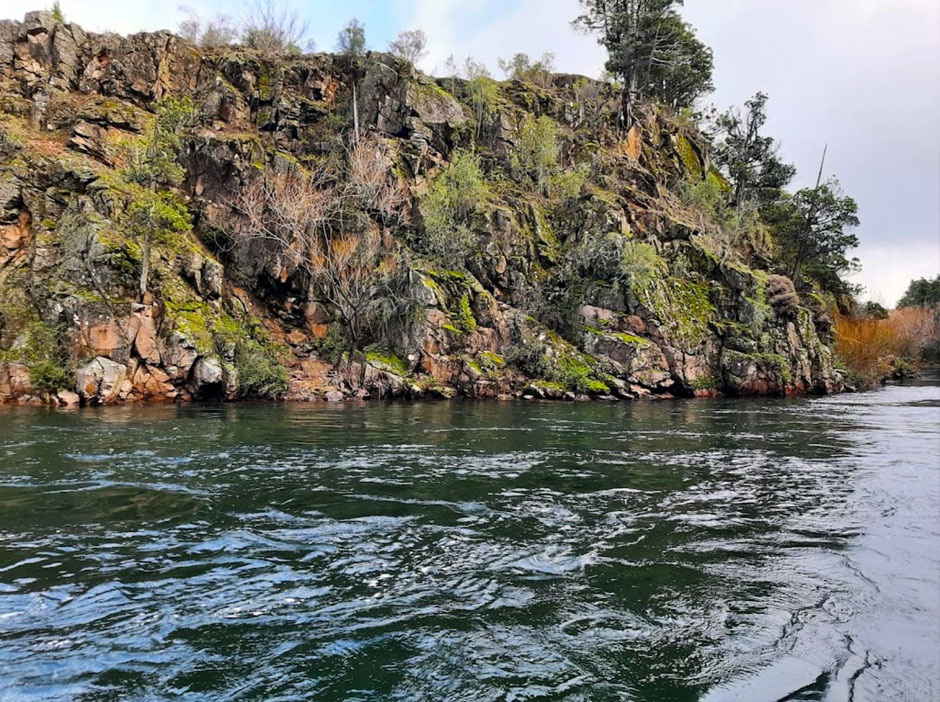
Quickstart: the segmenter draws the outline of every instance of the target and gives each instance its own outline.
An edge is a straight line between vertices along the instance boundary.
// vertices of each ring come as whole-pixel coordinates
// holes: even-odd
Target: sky
[[[828,148],[824,174],[838,177],[846,194],[858,200],[861,225],[857,231],[862,271],[853,280],[866,287],[862,297],[893,306],[911,279],[940,274],[940,9],[938,0],[686,0],[683,14],[714,52],[716,92],[706,99],[721,109],[742,103],[759,90],[770,94],[767,133],[779,139],[781,156],[799,168],[795,186],[812,185],[824,146]],[[569,23],[580,11],[576,0],[298,0],[292,5],[310,20],[310,34],[320,50],[332,50],[340,27],[354,15],[365,24],[369,48],[383,49],[399,30],[420,28],[427,32],[429,53],[419,66],[430,73],[442,68],[451,54],[461,63],[468,55],[485,62],[497,76],[496,60],[523,50],[534,57],[548,50],[556,54],[556,71],[599,76],[605,54],[594,38],[575,32]],[[177,28],[183,4],[206,16],[219,12],[238,15],[238,0],[147,0],[60,0],[66,18],[90,30],[134,31]],[[0,17],[22,18],[24,0],[0,0]]]

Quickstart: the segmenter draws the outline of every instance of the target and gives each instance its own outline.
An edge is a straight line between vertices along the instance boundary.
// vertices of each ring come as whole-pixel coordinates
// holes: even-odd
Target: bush
[[[269,339],[267,334],[256,320],[239,320],[225,316],[215,322],[212,332],[213,341],[217,351],[223,357],[232,358],[238,374],[239,393],[244,396],[272,399],[282,396],[288,389],[288,372],[278,360],[278,347]]]
[[[252,339],[248,339],[237,344],[234,360],[235,366],[238,371],[239,389],[243,395],[264,398],[279,398],[288,390],[288,376],[286,368],[279,362],[275,354],[268,349]]]
[[[425,239],[424,248],[448,267],[463,267],[476,239],[473,227],[475,217],[484,207],[489,196],[489,190],[484,180],[477,156],[468,151],[455,150],[450,162],[430,183],[427,194],[421,200],[420,209],[424,222]]]
[[[53,394],[63,389],[71,387],[73,383],[72,377],[68,370],[62,366],[60,362],[48,360],[41,360],[28,364],[29,377],[33,390],[41,395]]]
[[[785,276],[773,274],[769,274],[766,281],[768,300],[769,304],[779,311],[788,312],[794,312],[799,304],[799,297],[796,291],[792,280]]]
[[[35,392],[42,395],[51,394],[73,386],[68,352],[61,340],[61,329],[56,325],[45,322],[35,317],[28,319],[36,313],[26,313],[30,316],[19,319],[18,332],[11,328],[8,335],[5,329],[8,320],[16,325],[15,315],[4,309],[1,316],[4,322],[0,329],[4,334],[0,336],[17,334],[21,340],[20,344],[0,352],[0,360],[9,360],[25,364],[28,370],[31,384]]]
[[[515,367],[530,378],[547,378],[551,369],[544,342],[537,338],[529,338],[523,337],[510,347],[505,359],[508,364]]]
[[[557,124],[549,117],[544,115],[535,120],[527,114],[520,127],[514,148],[511,161],[514,169],[532,182],[537,188],[546,189],[551,177],[558,171],[559,150]]]
[[[869,385],[882,381],[892,375],[895,369],[935,358],[936,349],[940,346],[940,316],[936,310],[910,307],[892,311],[886,319],[847,316],[836,313],[834,323],[835,340],[834,352],[863,383]]]
[[[466,292],[460,299],[458,305],[458,309],[456,323],[457,328],[465,333],[469,333],[475,330],[476,326],[476,321],[469,303],[469,296]]]

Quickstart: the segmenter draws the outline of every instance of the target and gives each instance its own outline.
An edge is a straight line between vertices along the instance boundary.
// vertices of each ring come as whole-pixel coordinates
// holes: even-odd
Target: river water
[[[940,700],[940,385],[925,383],[863,394],[811,399],[705,400],[612,404],[431,402],[418,404],[258,405],[111,408],[58,411],[17,407],[0,408],[0,701],[209,700],[401,700],[898,701]]]

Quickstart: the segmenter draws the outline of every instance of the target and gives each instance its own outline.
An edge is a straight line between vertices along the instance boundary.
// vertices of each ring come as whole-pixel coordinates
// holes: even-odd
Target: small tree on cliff
[[[712,58],[711,50],[695,37],[694,30],[679,15],[677,8],[682,0],[580,0],[584,12],[572,23],[578,28],[598,34],[598,40],[609,51],[605,68],[620,80],[626,123],[632,122],[632,109],[637,100],[643,98],[656,99],[677,109],[690,106],[697,97],[711,90]]]
[[[151,247],[169,234],[183,231],[189,227],[189,216],[184,205],[179,202],[171,189],[181,183],[184,172],[177,160],[186,128],[192,123],[193,105],[188,98],[167,98],[157,103],[155,116],[148,131],[134,146],[130,159],[120,173],[128,188],[127,196],[130,203],[123,222],[126,232],[137,241],[140,247],[141,265],[139,280],[139,294],[142,301],[147,296],[151,266]]]
[[[382,321],[379,316],[389,307],[387,300],[401,294],[396,288],[398,260],[391,244],[386,242],[381,227],[400,220],[405,197],[402,187],[390,171],[392,165],[384,146],[375,138],[364,138],[350,148],[341,173],[322,165],[302,172],[266,174],[241,190],[236,206],[243,216],[242,224],[235,232],[236,238],[248,243],[256,242],[273,244],[270,253],[281,266],[288,264],[306,274],[309,301],[319,302],[335,312],[342,323],[349,353],[349,363],[354,361],[368,332]]]
[[[358,19],[353,18],[340,31],[337,38],[336,51],[342,54],[350,56],[361,56],[365,53],[366,47],[365,31],[364,26]]]
[[[767,120],[767,95],[759,92],[745,103],[745,114],[736,108],[732,108],[716,117],[714,125],[714,135],[716,139],[713,155],[716,165],[727,174],[733,185],[731,196],[732,203],[739,209],[750,200],[756,200],[759,205],[766,205],[776,200],[795,174],[795,169],[792,165],[783,163],[777,155],[778,146],[774,139],[760,133]]]
[[[785,271],[799,289],[804,286],[806,278],[814,279],[825,289],[835,292],[848,292],[841,276],[857,266],[857,261],[847,258],[847,250],[858,246],[858,237],[848,230],[859,225],[857,203],[850,197],[842,195],[838,181],[833,179],[810,188],[801,189],[792,196],[786,195],[768,209],[766,216],[776,237]]]
[[[294,53],[300,53],[300,46],[309,28],[309,23],[294,9],[282,4],[276,0],[254,0],[242,22],[242,40],[247,46],[264,51]],[[310,40],[307,46],[312,49],[314,45]]]
[[[389,43],[389,52],[413,64],[416,64],[427,55],[427,38],[423,30],[418,29],[416,30],[404,30],[398,33],[397,37]]]

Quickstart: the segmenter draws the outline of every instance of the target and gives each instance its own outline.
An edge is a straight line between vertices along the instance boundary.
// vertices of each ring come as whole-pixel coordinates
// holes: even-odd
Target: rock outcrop
[[[842,388],[827,346],[829,320],[818,302],[797,296],[788,280],[761,268],[761,252],[741,247],[735,256],[717,244],[719,232],[675,197],[681,183],[716,178],[700,135],[650,105],[629,132],[618,128],[616,98],[601,84],[575,76],[549,75],[539,87],[516,81],[500,84],[485,104],[466,81],[432,79],[392,56],[374,53],[359,59],[329,55],[272,56],[240,47],[201,50],[164,31],[123,37],[90,33],[35,11],[22,22],[0,21],[0,400],[68,404],[235,399],[250,395],[336,400],[346,397],[655,398],[692,395],[826,393]],[[238,217],[237,194],[263,172],[290,172],[335,156],[350,133],[354,85],[361,129],[379,140],[389,160],[383,166],[408,192],[401,222],[374,224],[408,256],[408,297],[414,302],[406,323],[372,331],[365,350],[336,363],[340,318],[330,304],[311,298],[302,266],[230,238]],[[178,159],[186,177],[174,195],[191,216],[192,230],[155,242],[151,291],[142,300],[136,291],[142,250],[121,220],[130,204],[116,183],[128,143],[146,133],[157,101],[172,97],[191,98],[197,117]],[[492,184],[474,223],[475,250],[459,270],[445,270],[422,245],[422,197],[457,151],[474,147]],[[658,279],[643,287],[595,262],[580,270],[584,286],[558,284],[557,271],[579,251],[609,235],[632,246],[654,258]],[[544,115],[554,121],[561,164],[550,187],[521,173],[518,152],[523,126]],[[563,293],[563,320],[544,311]]]

